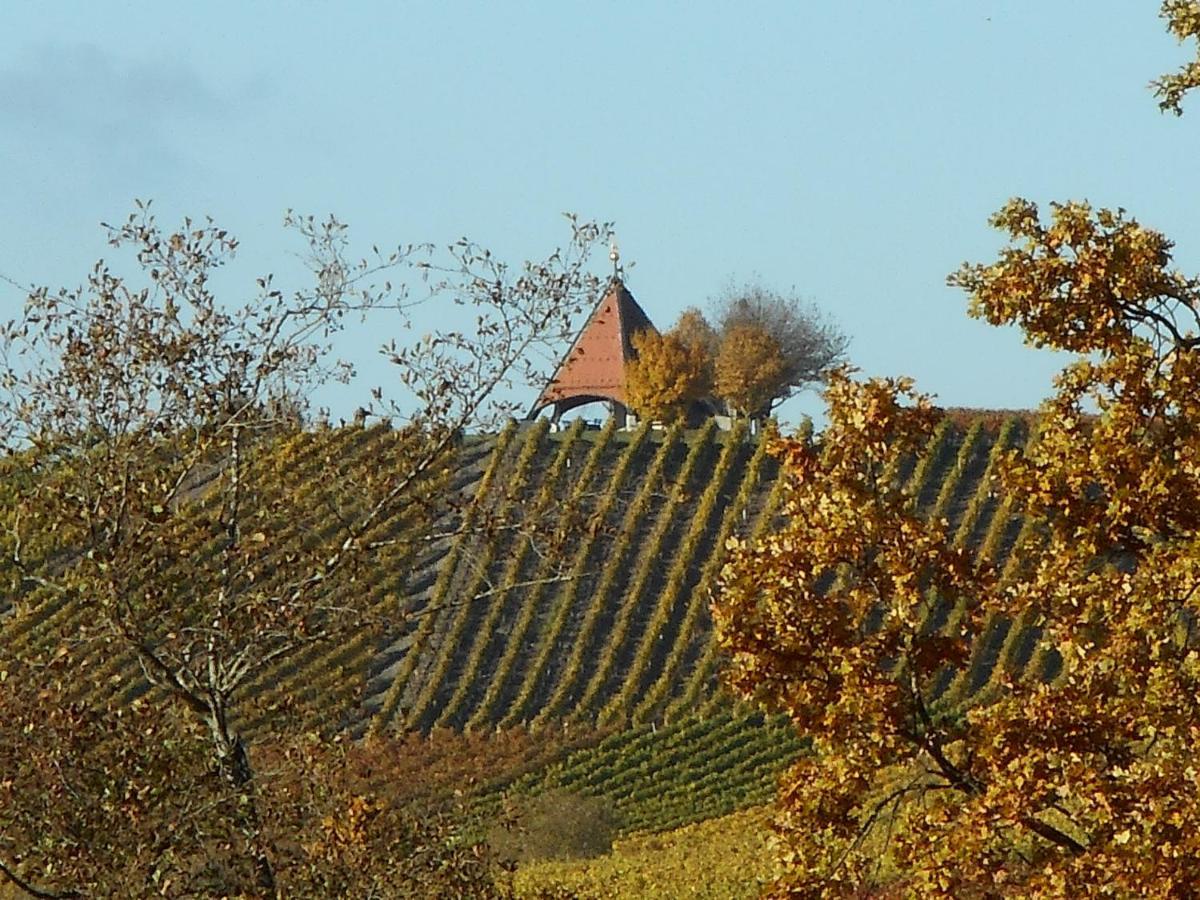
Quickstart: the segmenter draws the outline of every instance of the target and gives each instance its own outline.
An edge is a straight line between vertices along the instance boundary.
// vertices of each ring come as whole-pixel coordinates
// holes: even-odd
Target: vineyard
[[[772,523],[782,491],[777,465],[745,427],[656,430],[586,429],[581,421],[558,433],[543,422],[509,425],[496,435],[466,438],[423,490],[450,502],[431,532],[406,541],[414,526],[403,513],[374,527],[382,554],[346,588],[365,593],[378,613],[398,623],[383,643],[369,635],[333,646],[316,644],[252,684],[249,728],[262,730],[289,696],[288,710],[308,729],[346,730],[356,735],[461,731],[480,735],[500,729],[594,729],[597,738],[508,783],[490,784],[478,801],[485,807],[501,797],[559,788],[610,801],[626,834],[680,827],[769,801],[779,772],[801,751],[801,743],[784,723],[734,704],[722,694],[707,605],[729,538],[758,535]],[[923,453],[891,474],[904,482],[922,514],[948,520],[956,542],[1001,567],[1018,565],[1014,548],[1038,536],[991,487],[990,475],[1001,452],[1031,439],[1028,419],[955,416],[945,418]],[[328,531],[337,502],[335,487],[366,467],[383,465],[405,451],[400,435],[384,427],[297,433],[281,440],[252,478],[258,491],[287,492],[290,521],[278,523],[270,539],[279,552],[309,546]],[[999,674],[1027,671],[1046,677],[1057,662],[1039,651],[1036,629],[995,617],[978,633],[968,665],[945,673],[936,689],[936,703],[949,708],[977,696]],[[31,593],[15,604],[5,599],[1,639],[10,650],[48,650],[88,627],[83,608],[60,596]],[[134,659],[99,652],[76,691],[114,690],[131,699],[148,691]],[[927,629],[953,626],[963,610],[935,605]]]

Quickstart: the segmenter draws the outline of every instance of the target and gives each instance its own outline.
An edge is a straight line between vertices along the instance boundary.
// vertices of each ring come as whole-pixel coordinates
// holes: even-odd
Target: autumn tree
[[[842,896],[895,880],[911,896],[1193,896],[1200,863],[1200,797],[1194,747],[1200,728],[1200,651],[1193,628],[1200,612],[1200,280],[1173,269],[1170,240],[1119,212],[1070,203],[1053,206],[1048,221],[1027,201],[1013,200],[992,219],[1011,241],[994,263],[963,266],[950,281],[970,293],[970,313],[997,325],[1018,324],[1031,344],[1078,354],[1041,410],[1036,440],[1003,458],[997,486],[1038,527],[1021,548],[1021,564],[1004,583],[949,542],[944,521],[922,521],[891,471],[930,434],[934,412],[906,383],[835,378],[827,393],[831,423],[817,447],[789,440],[779,447],[789,479],[787,522],[778,532],[734,551],[715,612],[737,689],[786,711],[812,742],[812,752],[791,771],[781,796],[780,823],[792,860],[787,889],[809,896]],[[939,705],[935,683],[940,674],[959,668],[987,617],[1015,620],[1057,665],[1048,683],[1030,671],[994,678],[988,694],[965,707]],[[955,602],[965,613],[947,629],[928,629],[930,603]]]
[[[793,294],[780,294],[753,283],[729,287],[713,302],[717,347],[714,359],[714,385],[716,394],[738,414],[761,419],[770,414],[771,409],[800,390],[821,380],[833,367],[844,361],[849,339],[816,309]]]
[[[687,346],[702,352],[710,363],[715,358],[719,349],[720,337],[701,311],[695,307],[689,307],[682,312],[671,329],[671,333]]]
[[[1162,110],[1181,115],[1183,99],[1188,92],[1200,87],[1200,2],[1196,0],[1164,0],[1160,9],[1160,15],[1167,23],[1169,31],[1182,43],[1192,39],[1198,41],[1197,58],[1188,62],[1177,71],[1155,80],[1152,85]]]
[[[767,414],[774,400],[779,399],[782,382],[787,378],[783,347],[777,339],[761,327],[751,324],[741,324],[732,327],[724,332],[717,355],[713,363],[715,391],[726,404],[732,414],[760,418]]]
[[[666,422],[672,422],[685,418],[692,404],[708,396],[710,392],[709,360],[704,348],[685,342],[674,331],[662,334],[652,329],[646,329],[636,333],[631,340],[636,356],[626,364],[626,392],[629,405],[644,419]]]
[[[256,744],[255,830],[247,832],[241,817],[242,794],[213,771],[209,736],[186,709],[141,699],[123,704],[84,703],[70,696],[88,677],[73,654],[65,653],[32,665],[7,658],[0,750],[6,774],[0,785],[0,897],[85,897],[92,898],[242,896],[254,893],[256,846],[269,846],[272,874],[279,892],[289,897],[506,897],[506,876],[495,858],[466,833],[467,818],[412,744],[380,740],[364,744],[281,730]],[[489,759],[472,770],[481,777],[496,763]],[[10,894],[5,879],[20,892]]]
[[[587,270],[587,253],[608,234],[603,226],[571,220],[570,244],[544,261],[511,268],[466,240],[446,252],[414,245],[354,261],[341,223],[290,216],[312,268],[312,286],[285,293],[268,275],[241,305],[217,298],[217,275],[239,247],[234,237],[210,222],[184,221],[179,229],[163,229],[142,205],[125,223],[108,229],[114,249],[131,249],[140,279],[98,262],[82,289],[32,290],[22,314],[0,332],[0,435],[6,449],[0,548],[16,611],[6,630],[46,603],[87,608],[83,626],[61,635],[51,654],[17,643],[0,662],[0,720],[22,728],[0,734],[3,801],[0,805],[0,872],[48,895],[157,892],[168,879],[180,893],[195,889],[197,859],[221,847],[224,894],[268,894],[285,889],[278,866],[297,837],[273,830],[242,722],[248,684],[308,648],[363,634],[385,637],[400,620],[374,614],[352,586],[360,566],[403,536],[378,534],[378,525],[401,514],[415,542],[442,511],[436,483],[466,427],[486,427],[512,410],[496,390],[527,375],[531,349],[569,336],[571,318],[600,286]],[[443,330],[383,348],[404,393],[390,400],[380,391],[365,409],[391,417],[398,431],[394,454],[370,467],[327,470],[339,493],[326,530],[297,542],[286,535],[300,495],[265,488],[269,480],[289,482],[275,455],[318,387],[347,377],[352,367],[331,356],[331,340],[350,318],[390,316],[380,327],[402,335],[418,302],[458,304],[473,312],[473,331]],[[104,683],[95,660],[115,656],[136,661],[137,682]],[[125,814],[149,824],[145,846],[118,827]],[[413,293],[389,283],[396,272],[421,276]],[[59,739],[71,734],[96,736],[90,753],[79,743]],[[47,802],[64,805],[52,816],[38,811]],[[62,775],[75,765],[86,783]]]

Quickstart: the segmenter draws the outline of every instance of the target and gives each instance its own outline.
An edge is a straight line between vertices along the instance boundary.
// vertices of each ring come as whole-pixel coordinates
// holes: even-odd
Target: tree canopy
[[[737,414],[763,419],[777,405],[805,387],[818,382],[839,363],[844,362],[849,339],[813,305],[807,304],[794,294],[782,294],[755,283],[730,285],[714,301],[713,314],[720,343],[715,358],[714,390]]]
[[[1182,115],[1184,95],[1200,86],[1200,2],[1196,0],[1164,0],[1160,9],[1160,15],[1166,22],[1169,30],[1182,44],[1192,39],[1197,41],[1196,58],[1186,63],[1176,72],[1165,75],[1154,81],[1152,85],[1159,100],[1160,109]]]
[[[641,416],[664,421],[677,420],[697,400],[722,403],[730,415],[764,420],[777,404],[822,378],[844,358],[849,339],[815,309],[793,295],[782,295],[753,284],[728,288],[714,304],[715,327],[697,308],[686,308],[669,333],[638,336],[634,344],[639,356],[627,364],[629,403]]]
[[[303,893],[289,857],[308,835],[312,869],[335,843],[280,825],[281,810],[258,778],[245,729],[248,684],[313,648],[359,637],[395,635],[402,611],[380,615],[352,586],[362,564],[389,548],[428,543],[434,522],[456,520],[438,481],[465,427],[491,424],[513,408],[494,392],[523,373],[532,349],[568,336],[572,317],[599,286],[587,269],[588,252],[608,235],[603,226],[571,220],[570,242],[545,261],[511,268],[466,240],[442,255],[432,247],[409,246],[354,262],[341,223],[293,217],[313,268],[313,284],[288,293],[263,276],[256,296],[239,306],[216,296],[214,275],[239,247],[236,239],[209,221],[164,230],[144,204],[126,222],[108,230],[113,247],[132,250],[141,278],[98,263],[81,289],[31,292],[22,315],[0,329],[0,434],[5,446],[0,569],[19,616],[51,597],[58,608],[87,608],[83,626],[61,628],[56,649],[11,647],[0,667],[0,766],[6,773],[0,810],[0,872],[56,895],[126,895],[143,875],[150,893],[170,882],[178,894],[215,882],[225,894]],[[388,331],[403,335],[415,302],[460,303],[475,312],[474,331],[444,330],[382,348],[407,395],[390,399],[377,391],[369,411],[393,417],[397,435],[386,455],[365,466],[326,460],[325,481],[335,494],[311,497],[287,480],[288,451],[314,388],[349,371],[331,355],[330,340],[349,316],[389,316]],[[370,797],[328,796],[308,810],[356,807],[359,820],[415,824],[378,811]],[[331,504],[331,526],[318,534],[299,535],[288,524],[313,503]],[[267,714],[276,741],[293,740],[285,700]],[[415,297],[389,280],[395,270],[422,277],[428,297]],[[289,798],[284,822],[306,821],[302,798]],[[115,826],[123,815],[146,823],[145,838]],[[130,667],[105,668],[103,659],[129,660]]]
[[[1196,438],[1200,428],[1200,281],[1172,269],[1170,240],[1123,214],[1076,203],[1054,205],[1047,220],[1030,201],[1013,200],[992,219],[1010,241],[995,263],[963,266],[950,280],[970,294],[972,316],[1022,327],[1030,343],[1082,355],[1060,375],[1056,393],[1042,407],[1035,440],[1003,457],[996,487],[1036,526],[1020,547],[1019,565],[1004,579],[949,537],[945,520],[923,520],[896,474],[902,462],[931,435],[938,412],[907,380],[860,380],[838,373],[826,391],[830,423],[818,444],[783,440],[777,449],[790,476],[785,523],[778,532],[735,549],[716,608],[717,622],[733,660],[732,681],[740,691],[787,712],[813,744],[782,790],[780,827],[790,847],[788,889],[810,896],[845,896],[890,882],[914,896],[986,896],[1001,886],[1005,896],[1188,896],[1200,861],[1200,803],[1193,745],[1199,732],[1200,648],[1193,630],[1200,610],[1200,474]],[[945,705],[938,688],[997,616],[1013,623],[1059,662],[1049,681],[1019,670],[967,706]],[[958,611],[937,627],[939,603]]]
[[[684,419],[690,405],[708,396],[710,392],[709,364],[703,348],[686,342],[673,331],[666,334],[647,329],[635,334],[632,340],[636,356],[626,367],[628,404],[641,416],[648,419],[671,423]]]

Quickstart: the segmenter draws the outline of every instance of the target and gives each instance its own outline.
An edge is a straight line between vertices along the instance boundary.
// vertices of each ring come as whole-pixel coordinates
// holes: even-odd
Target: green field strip
[[[500,807],[502,797],[530,796],[556,789],[608,799],[624,820],[619,832],[661,829],[671,818],[696,819],[697,811],[729,805],[735,808],[770,797],[778,774],[795,755],[798,744],[788,725],[765,720],[758,713],[735,718],[726,713],[711,720],[693,716],[676,726],[660,729],[638,728],[612,734],[597,745],[570,753],[565,759],[502,785],[494,785],[474,801],[477,812],[486,816]]]
[[[708,550],[699,545],[694,558],[705,560],[693,582],[693,563],[682,552],[677,556],[667,577],[662,602],[671,611],[662,631],[663,637],[660,642],[644,636],[643,644],[650,640],[652,650],[667,648],[665,653],[652,653],[640,666],[636,660],[632,668],[629,693],[622,701],[627,711],[630,698],[641,698],[629,716],[636,722],[653,720],[658,716],[670,690],[674,687],[681,664],[702,620],[713,586],[726,557],[726,543],[733,535],[737,524],[744,516],[751,499],[757,490],[766,454],[767,441],[760,437],[747,464],[742,468],[732,467],[731,474],[742,476],[731,501],[722,510],[716,502],[720,496],[718,487],[710,486],[709,491],[718,490],[717,496],[711,501],[707,491],[693,522],[693,530],[684,541],[702,545],[702,538],[694,533],[699,529],[709,529],[704,514],[705,504],[712,502],[720,521]],[[742,443],[742,437],[730,435],[726,455],[730,446]],[[647,652],[643,647],[639,647],[638,658]]]
[[[688,674],[674,700],[668,706],[665,716],[681,714],[699,708],[703,700],[712,700],[718,695],[712,690],[719,662],[719,650],[706,604],[702,610],[703,618],[694,643],[695,651],[688,652],[694,662],[686,656],[680,669]],[[758,540],[774,522],[783,502],[786,491],[786,475],[781,471],[772,482],[766,497],[750,529],[748,540]]]
[[[723,545],[716,543],[723,517],[736,517],[737,487],[752,467],[746,459],[745,427],[736,427],[727,436],[715,466],[707,476],[695,508],[685,518],[686,528],[675,543],[673,551],[654,561],[659,568],[655,603],[651,612],[636,624],[632,645],[616,659],[614,677],[620,682],[608,688],[611,698],[601,711],[599,721],[604,724],[631,719],[637,702],[648,699],[648,690],[676,646],[685,647],[692,630],[680,631],[690,606],[682,596],[690,580],[693,593],[700,594],[698,584],[723,556]],[[728,493],[733,495],[733,502],[718,510],[719,502]],[[750,461],[758,457],[758,448],[750,453]],[[670,565],[663,569],[663,561],[670,559]]]
[[[80,664],[93,670],[92,684],[103,683],[114,693],[133,695],[144,693],[147,689],[140,667],[132,653],[123,650],[113,651],[109,644],[95,648]],[[267,486],[265,493],[267,500],[279,497],[279,479],[268,477],[264,469],[273,469],[276,465],[277,454],[270,454],[263,458],[260,465],[251,466],[246,475],[248,489],[259,489],[264,482]],[[345,434],[341,431],[332,434],[334,449],[341,455],[343,445],[353,446],[368,437],[362,429],[354,429]],[[216,552],[217,538],[213,538],[191,556],[187,562],[180,562],[184,572],[190,570],[193,558]],[[86,683],[81,680],[68,696],[71,701],[81,700],[88,695]],[[87,604],[75,604],[75,622],[88,614]],[[322,464],[310,453],[305,456],[310,462],[310,471],[315,475]],[[380,431],[373,431],[371,437],[377,437]],[[296,530],[291,527],[284,532]]]
[[[543,597],[547,595],[551,578],[556,570],[556,562],[544,556],[533,573],[534,585],[521,595],[519,614],[503,644],[503,651],[477,709],[467,724],[467,728],[478,728],[498,720],[520,688],[510,683],[529,667],[521,665],[531,632],[539,619]],[[570,524],[572,514],[584,508],[584,496],[591,486],[616,430],[615,419],[610,419],[588,452],[576,475],[569,465],[566,478],[574,481],[562,505],[554,511],[557,517],[553,544],[560,545]]]
[[[607,769],[619,770],[622,759],[644,756],[658,747],[686,746],[693,749],[715,731],[724,727],[732,718],[727,710],[710,717],[690,716],[670,725],[659,728],[640,726],[614,732],[611,737],[595,747],[587,749],[571,756],[561,764],[555,774],[556,782],[568,785],[581,780],[591,780],[594,784],[608,776],[597,776],[598,772]]]
[[[454,692],[446,704],[437,724],[455,728],[463,728],[482,696],[483,691],[494,675],[504,641],[520,611],[523,594],[517,585],[526,571],[532,539],[526,536],[519,539],[509,554],[497,583],[499,594],[496,602],[490,606],[488,614],[475,630],[475,637],[462,670],[470,675],[457,678]],[[572,453],[584,426],[583,420],[577,419],[574,426],[564,435],[544,472],[540,485],[525,516],[526,521],[539,522],[551,511]]]
[[[638,791],[622,795],[606,787],[596,795],[610,798],[624,822],[623,831],[656,830],[675,822],[707,818],[721,810],[728,811],[768,799],[774,792],[774,782],[800,751],[800,745],[793,735],[760,724],[759,732],[720,757],[708,757],[699,765],[687,769],[663,772],[656,776],[648,776]]]
[[[653,784],[636,797],[620,798],[615,805],[619,814],[624,813],[628,829],[660,828],[682,818],[694,821],[772,799],[780,776],[800,750],[781,746],[761,746],[754,755],[743,757],[736,767],[709,772],[689,782],[674,782],[665,790],[656,790]]]
[[[596,580],[585,577],[599,534],[609,522],[620,491],[632,471],[632,480],[636,482],[637,474],[634,465],[650,438],[650,423],[644,423],[635,433],[632,440],[620,454],[604,487],[599,493],[588,521],[592,524],[578,542],[564,582],[558,587],[542,629],[535,658],[526,669],[519,691],[500,724],[509,724],[530,719],[539,713],[555,682],[557,674],[556,660],[561,660],[560,639],[574,608],[574,601],[586,579],[593,586]]]
[[[990,446],[985,467],[954,531],[953,546],[960,548],[978,546],[972,539],[980,522],[990,520],[990,512],[994,510],[995,486],[993,482],[1001,456],[1011,448],[1019,437],[1019,421],[1011,418],[1004,422]],[[993,510],[987,510],[989,503],[993,505]]]
[[[624,821],[622,832],[661,828],[671,820],[703,818],[703,811],[726,807],[737,808],[772,795],[778,774],[795,758],[802,745],[788,723],[754,713],[733,717],[727,712],[710,720],[694,716],[678,725],[656,731],[643,728],[633,729],[635,737],[607,739],[596,747],[579,751],[540,773],[533,773],[511,784],[508,792],[527,795],[558,788],[609,799]]]
[[[703,488],[705,479],[710,483],[724,480],[712,477],[711,457],[723,458],[729,455],[730,444],[723,451],[714,440],[717,425],[711,420],[696,436],[681,467],[673,479],[674,489],[669,489],[667,501],[658,510],[649,533],[640,539],[640,547],[633,561],[633,571],[620,595],[612,625],[602,637],[590,656],[598,662],[587,681],[576,708],[576,714],[585,713],[589,715],[595,706],[616,695],[618,684],[636,651],[639,635],[644,635],[647,622],[659,605],[662,590],[653,577],[667,559],[681,557],[689,552],[681,546],[678,536],[686,521],[690,497]],[[698,471],[702,483],[693,483]]]
[[[746,805],[748,789],[757,787],[771,775],[779,775],[800,753],[799,742],[786,743],[777,735],[770,741],[757,741],[740,746],[727,757],[713,758],[709,767],[683,773],[665,785],[650,783],[641,791],[626,797],[605,793],[613,800],[618,812],[638,811],[642,817],[661,820],[682,807],[700,812],[726,801],[738,806]]]
[[[703,785],[726,783],[759,770],[765,765],[775,766],[778,759],[792,759],[803,747],[791,724],[755,715],[734,718],[734,729],[717,740],[715,734],[701,750],[680,760],[677,764],[664,768],[665,777],[657,773],[641,779],[637,787],[624,793],[630,801],[642,802],[657,798],[665,798],[673,788],[698,794]]]
[[[446,667],[435,673],[433,699],[415,728],[424,732],[431,727],[446,727],[477,676],[477,668],[485,648],[506,605],[506,597],[503,591],[496,592],[481,602],[475,598],[507,581],[512,562],[526,542],[515,532],[503,530],[487,537],[474,582],[458,595],[459,615],[442,658]],[[529,436],[523,445],[512,473],[502,490],[505,499],[500,520],[505,525],[529,518],[523,506],[524,499],[536,490],[539,494],[548,472],[550,459],[558,455],[557,449],[547,438],[550,424],[548,419],[541,419],[528,428]]]
[[[464,513],[463,532],[452,543],[450,551],[442,561],[429,605],[431,612],[422,616],[415,632],[412,644],[391,684],[383,695],[379,709],[371,719],[368,730],[372,734],[377,734],[392,725],[415,669],[438,618],[439,607],[444,601],[455,575],[458,557],[467,538],[474,512],[483,501],[516,433],[516,423],[510,420],[498,436],[488,465],[476,486],[473,502]]]
[[[919,515],[928,513],[935,501],[945,474],[950,470],[955,458],[955,428],[949,420],[943,419],[936,427],[910,476],[907,491],[911,494],[913,510]]]
[[[658,742],[680,742],[695,748],[697,741],[703,741],[706,729],[711,729],[713,721],[694,716],[679,725],[664,729],[636,728],[610,733],[593,746],[570,751],[563,757],[539,769],[528,772],[510,781],[493,784],[473,799],[472,804],[478,814],[485,817],[494,815],[502,806],[504,797],[532,796],[545,790],[560,788],[577,793],[590,793],[582,782],[593,777],[598,771],[619,769],[623,757],[639,753]]]
[[[647,470],[636,479],[637,486],[633,498],[620,518],[614,542],[602,549],[604,568],[575,630],[570,628],[571,616],[565,623],[563,634],[570,647],[570,652],[563,667],[545,680],[555,687],[530,723],[536,729],[549,718],[559,716],[574,709],[582,692],[581,680],[585,677],[588,658],[606,650],[601,625],[614,606],[619,607],[624,598],[621,590],[629,573],[629,559],[642,522],[651,514],[652,504],[668,472],[668,466],[682,444],[683,428],[675,425],[666,435]],[[599,637],[600,647],[593,647],[593,639]]]
[[[484,524],[482,534],[473,534],[469,525],[458,559],[456,577],[450,580],[443,604],[446,612],[436,606],[432,612],[439,622],[430,636],[428,647],[417,648],[430,660],[415,693],[409,695],[401,729],[427,731],[436,717],[439,700],[455,668],[463,640],[475,615],[481,607],[496,601],[494,595],[481,602],[475,599],[486,589],[488,575],[496,556],[507,543],[508,531],[494,531]],[[514,437],[515,461],[503,460],[490,490],[474,513],[471,525],[481,520],[507,523],[518,496],[527,487],[549,424],[540,422]]]
[[[558,786],[569,787],[591,793],[613,794],[632,791],[647,780],[665,779],[675,767],[688,767],[689,761],[706,759],[713,755],[713,745],[723,746],[744,736],[745,722],[727,715],[708,719],[695,717],[695,723],[675,733],[646,731],[642,738],[605,755],[596,753],[579,760],[568,761],[575,769],[565,767],[548,782]]]
[[[948,535],[953,535],[970,496],[974,494],[985,468],[990,449],[990,441],[981,421],[976,421],[965,433],[959,447],[952,471],[945,480],[934,503],[930,516],[934,520],[946,519]]]
[[[340,594],[349,591],[373,598],[367,609],[368,615],[386,617],[389,611],[386,607],[394,604],[402,592],[406,566],[416,554],[419,539],[418,534],[426,525],[418,509],[405,507],[394,512],[391,516],[376,523],[363,537],[365,542],[396,540],[408,534],[414,538],[410,546],[404,546],[403,542],[380,550],[350,583],[333,588]],[[262,673],[247,686],[246,694],[270,694],[286,690],[288,681],[307,671],[319,673],[326,667],[342,665],[371,642],[365,637],[351,639],[337,647],[315,644]],[[449,471],[447,467],[429,476],[429,481],[421,486],[423,492],[432,494],[441,490],[449,480]],[[399,447],[376,448],[373,444],[362,448],[361,456],[370,455],[372,464],[387,466],[389,462],[388,452]],[[300,528],[304,527],[305,521],[296,517]]]
[[[676,746],[669,749],[651,745],[641,759],[629,754],[620,759],[621,766],[608,777],[583,782],[587,788],[609,796],[627,798],[634,801],[654,796],[662,796],[672,785],[680,783],[693,784],[697,775],[706,775],[716,771],[725,771],[749,754],[756,753],[765,739],[760,730],[766,726],[752,718],[731,719],[725,727],[705,733],[703,741],[689,746]]]

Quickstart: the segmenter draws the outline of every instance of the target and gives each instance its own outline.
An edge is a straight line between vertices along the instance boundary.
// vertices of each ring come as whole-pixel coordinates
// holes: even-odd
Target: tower
[[[622,279],[613,247],[614,273],[605,292],[529,412],[528,418],[533,419],[548,407],[552,407],[552,418],[555,422],[566,412],[590,402],[604,401],[622,426],[627,420],[625,367],[627,362],[636,355],[632,345],[632,337],[640,331],[655,329],[649,318],[627,289]]]

